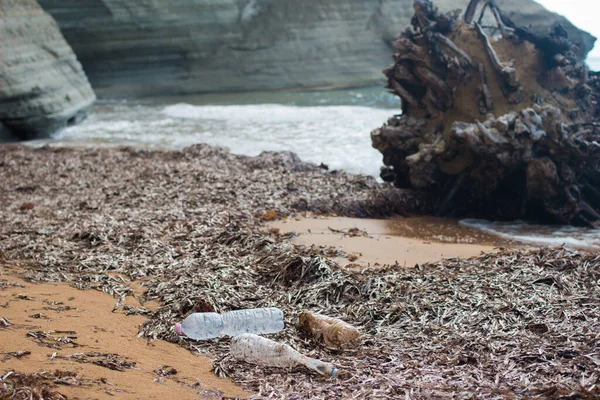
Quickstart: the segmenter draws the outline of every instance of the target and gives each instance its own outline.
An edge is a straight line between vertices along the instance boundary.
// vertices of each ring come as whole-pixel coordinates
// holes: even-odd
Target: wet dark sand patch
[[[320,216],[289,218],[270,223],[269,228],[278,230],[281,234],[292,237],[292,242],[296,244],[321,249],[326,252],[338,263],[343,266],[380,268],[387,265],[398,265],[402,267],[412,267],[418,264],[436,262],[446,258],[465,258],[477,256],[484,252],[490,253],[505,247],[515,247],[516,243],[483,233],[477,230],[460,226],[458,221],[442,218],[422,217],[382,219],[378,220]]]

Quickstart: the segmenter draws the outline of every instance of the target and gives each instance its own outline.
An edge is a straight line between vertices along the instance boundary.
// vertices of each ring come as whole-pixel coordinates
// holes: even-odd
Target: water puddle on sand
[[[78,290],[65,283],[48,283],[32,284],[18,278],[15,270],[0,267],[0,293],[0,318],[5,318],[13,324],[7,327],[0,326],[0,374],[13,370],[22,373],[34,373],[58,370],[76,374],[82,385],[58,386],[57,390],[68,398],[119,399],[220,399],[224,397],[248,397],[244,392],[230,381],[216,377],[211,371],[212,365],[206,357],[196,356],[178,345],[158,340],[150,342],[137,338],[138,328],[147,318],[140,316],[126,316],[122,310],[112,313],[116,300],[106,293],[94,290]],[[73,359],[62,358],[77,353],[102,353],[118,355],[117,362],[135,362],[135,367],[118,371],[90,363],[80,363]],[[15,352],[32,352],[20,358],[9,355]],[[41,332],[33,335],[28,337],[28,332]],[[132,306],[135,300],[127,298]],[[94,357],[86,357],[88,361],[93,361]],[[103,355],[95,358],[101,360]]]
[[[496,251],[501,247],[517,246],[517,242],[487,233],[477,229],[461,225],[457,220],[429,217],[399,218],[384,220],[361,219],[330,217],[318,217],[316,218],[294,218],[270,223],[268,227],[278,229],[283,234],[294,232],[293,243],[308,246],[333,247],[347,254],[343,257],[334,257],[339,264],[345,266],[374,267],[396,264],[409,267],[419,264],[438,261],[445,258],[464,258],[477,256],[484,252]]]

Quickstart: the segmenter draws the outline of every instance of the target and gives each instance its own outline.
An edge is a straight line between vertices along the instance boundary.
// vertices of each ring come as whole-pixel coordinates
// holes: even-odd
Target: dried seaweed
[[[177,375],[177,373],[178,373],[176,369],[170,366],[166,365],[161,365],[153,372],[160,377],[167,377]]]
[[[600,359],[598,355],[600,256],[560,249],[519,252],[508,251],[467,260],[452,260],[410,268],[391,266],[378,270],[347,271],[315,250],[293,246],[286,237],[265,230],[260,216],[272,209],[281,217],[306,210],[352,216],[377,216],[428,210],[426,201],[416,193],[397,190],[368,178],[330,172],[301,163],[289,155],[269,153],[255,159],[232,155],[220,149],[202,145],[179,151],[161,152],[127,149],[31,149],[19,146],[0,146],[0,178],[5,184],[0,196],[0,221],[0,244],[5,259],[24,267],[30,281],[66,281],[81,289],[95,288],[114,295],[126,312],[131,280],[144,280],[144,300],[158,300],[162,306],[149,314],[139,336],[172,341],[212,357],[217,375],[228,375],[260,398],[482,398],[589,398],[600,395],[597,379]],[[288,343],[309,356],[335,363],[351,376],[335,381],[292,371],[256,367],[228,358],[228,338],[202,342],[190,341],[176,335],[172,325],[194,311],[219,311],[275,305],[285,310],[287,329],[272,338]],[[344,352],[328,350],[293,327],[301,311],[313,311],[340,318],[360,328],[363,341],[355,348]],[[26,214],[13,210],[28,200],[37,206]],[[24,183],[38,187],[35,192],[18,191]]]
[[[79,376],[75,371],[56,370],[54,371],[44,371],[33,374],[25,374],[13,371],[10,371],[0,376],[0,400],[8,399],[13,400],[66,400],[67,396],[63,395],[57,389],[57,385],[69,386],[88,387],[95,384],[107,384],[106,379],[102,378],[96,380],[86,379]]]
[[[0,290],[3,290],[7,288],[8,287],[18,287],[22,288],[25,287],[21,284],[17,282],[8,282],[4,280],[0,280]],[[1,256],[1,251],[0,254]]]
[[[46,332],[42,331],[32,331],[27,333],[27,337],[32,337],[39,346],[52,348],[57,349],[62,349],[65,347],[74,348],[80,346],[75,340],[77,339],[76,332],[72,331],[50,331]]]
[[[163,281],[150,288],[148,297],[158,297],[165,305],[153,315],[144,328],[147,335],[179,340],[172,332],[171,323],[184,316],[173,312],[180,301],[196,292],[215,299],[223,309],[277,305],[285,310],[290,328],[276,337],[313,356],[335,362],[352,375],[351,379],[336,382],[305,376],[302,372],[278,371],[253,367],[228,359],[226,339],[199,343],[189,342],[191,348],[225,357],[217,361],[215,371],[244,383],[261,395],[285,398],[294,395],[304,398],[324,398],[356,396],[363,398],[396,398],[407,393],[418,398],[470,398],[474,392],[478,398],[495,398],[536,396],[539,391],[552,386],[569,393],[598,395],[596,372],[600,363],[596,333],[600,325],[595,309],[600,305],[598,286],[600,258],[560,249],[525,253],[509,252],[468,260],[448,260],[437,265],[418,266],[411,269],[392,267],[379,271],[347,272],[323,258],[295,255],[298,250],[284,243],[265,247],[258,236],[247,251],[257,261],[252,268],[235,261],[231,252],[213,243],[201,250],[221,254],[221,260],[231,257],[232,269],[210,269],[203,272],[204,287],[196,288],[185,278],[191,271],[185,267],[170,269]],[[362,343],[355,351],[344,353],[329,352],[292,328],[299,311],[314,310],[339,317],[357,326],[366,334]],[[539,284],[550,276],[562,285]]]
[[[0,400],[23,400],[27,399],[38,400],[65,400],[68,398],[55,390],[55,385],[60,380],[64,380],[66,376],[72,375],[59,371],[53,373],[25,374],[16,373],[12,370],[0,377]]]
[[[367,237],[369,236],[367,232],[356,227],[347,229],[336,229],[329,227],[328,226],[328,230],[334,233],[339,233],[349,237]]]
[[[30,355],[32,353],[29,351],[17,351],[13,352],[8,352],[0,353],[1,354],[5,356],[2,358],[2,362],[4,362],[12,358],[15,358],[20,359],[23,357]]]
[[[136,362],[130,361],[128,357],[115,354],[96,352],[89,352],[87,353],[75,353],[70,355],[54,353],[49,355],[50,359],[60,358],[73,360],[80,363],[89,363],[104,367],[113,370],[123,372],[127,369],[132,369],[136,367]]]

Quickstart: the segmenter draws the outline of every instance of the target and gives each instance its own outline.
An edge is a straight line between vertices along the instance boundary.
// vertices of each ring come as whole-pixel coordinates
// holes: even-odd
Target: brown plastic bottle
[[[340,348],[353,343],[360,337],[360,333],[357,328],[339,319],[326,316],[311,312],[302,312],[299,317],[298,328],[310,334],[316,339],[323,342],[327,347],[334,348]]]

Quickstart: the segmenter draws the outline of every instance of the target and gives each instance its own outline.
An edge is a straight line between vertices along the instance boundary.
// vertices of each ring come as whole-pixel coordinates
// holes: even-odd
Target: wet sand
[[[217,378],[211,371],[212,365],[206,357],[194,355],[180,346],[160,340],[150,342],[137,338],[139,325],[145,321],[147,317],[136,315],[125,316],[123,309],[112,313],[116,300],[106,293],[94,290],[81,291],[64,283],[28,283],[17,277],[16,270],[0,267],[0,280],[5,281],[8,286],[0,292],[0,318],[5,318],[13,324],[4,328],[0,324],[0,372],[13,370],[23,373],[34,373],[59,370],[77,373],[77,384],[70,386],[61,385],[56,389],[68,398],[95,399],[165,399],[169,398],[186,399],[220,399],[224,397],[246,397],[243,391],[229,380]],[[90,363],[80,363],[60,356],[89,352],[113,353],[126,358],[120,359],[129,362],[135,362],[135,368],[118,371]],[[55,332],[41,342],[26,334],[38,331]],[[10,357],[7,353],[27,351],[32,353],[21,358]],[[68,337],[73,343],[63,343],[53,340]],[[128,297],[129,304],[140,308],[135,299]],[[162,367],[166,373],[158,375],[157,371]],[[175,375],[168,366],[176,369]]]
[[[484,252],[488,253],[496,251],[500,248],[513,247],[516,243],[470,228],[459,225],[457,221],[443,218],[423,217],[384,219],[379,220],[332,217],[310,217],[290,218],[270,223],[268,227],[278,229],[281,234],[294,234],[292,239],[293,243],[306,246],[313,246],[325,249],[332,247],[339,251],[343,252],[343,256],[333,257],[341,266],[358,267],[377,267],[396,264],[411,267],[415,265],[438,261],[445,258],[465,258],[477,256]]]

